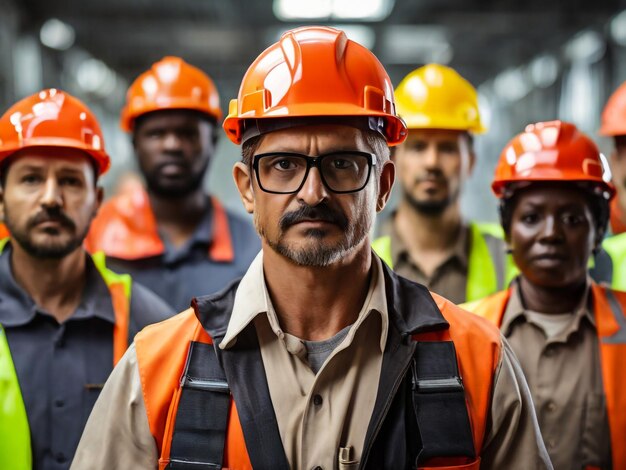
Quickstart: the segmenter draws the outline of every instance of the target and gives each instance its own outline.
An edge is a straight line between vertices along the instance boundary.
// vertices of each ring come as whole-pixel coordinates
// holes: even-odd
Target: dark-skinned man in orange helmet
[[[495,327],[461,310],[448,301],[393,273],[371,250],[370,231],[376,215],[385,206],[394,181],[394,165],[389,159],[388,145],[396,145],[406,138],[406,125],[396,114],[392,86],[386,71],[371,52],[331,27],[305,27],[287,32],[251,64],[223,126],[231,141],[242,145],[242,161],[234,165],[233,174],[245,208],[253,214],[263,248],[241,281],[216,295],[194,299],[193,308],[142,333],[106,387],[82,439],[73,469],[135,468],[188,469],[191,462],[205,468],[256,469],[391,469],[439,466],[467,468],[551,468],[539,434],[527,387],[515,358]]]
[[[177,310],[187,309],[191,296],[219,291],[237,277],[241,277],[260,248],[256,235],[247,221],[225,209],[217,198],[206,194],[203,188],[203,182],[215,150],[217,125],[221,117],[218,92],[212,80],[200,70],[177,57],[165,57],[136,79],[128,90],[126,103],[121,115],[121,128],[131,133],[138,164],[147,186],[147,193],[142,190],[120,195],[105,203],[93,224],[85,245],[91,251],[103,250],[107,255],[109,266],[122,272],[127,272],[159,294]]]

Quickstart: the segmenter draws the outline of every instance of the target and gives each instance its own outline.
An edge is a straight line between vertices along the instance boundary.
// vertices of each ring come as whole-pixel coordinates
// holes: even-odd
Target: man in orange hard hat
[[[60,90],[48,89],[19,101],[0,118],[0,212],[12,236],[0,241],[0,469],[68,469],[87,418],[114,364],[119,361],[136,333],[145,326],[172,316],[172,310],[150,291],[132,281],[129,275],[118,275],[107,269],[101,256],[90,257],[81,246],[104,192],[97,185],[97,178],[109,168],[110,161],[98,123],[90,110],[78,100]]]
[[[382,259],[399,274],[427,286],[431,290],[457,303],[480,298],[505,287],[509,278],[507,258],[500,228],[493,224],[462,221],[460,202],[461,190],[474,165],[473,135],[485,131],[479,112],[477,92],[473,86],[453,69],[439,64],[429,64],[412,72],[404,78],[395,91],[399,115],[406,121],[409,132],[407,139],[394,150],[393,158],[397,168],[401,194],[398,206],[390,218],[383,223],[380,236],[373,242],[373,247]]]
[[[609,202],[616,190],[606,177],[600,153],[594,142],[570,123],[554,121],[532,124],[506,144],[497,166],[492,187],[500,201],[501,219],[507,242],[520,272],[510,288],[468,306],[472,310],[490,320],[500,327],[520,361],[531,390],[542,434],[555,469],[589,468],[623,470],[626,466],[626,381],[623,364],[626,353],[626,294],[595,283],[589,278],[587,267],[589,259],[599,247],[605,232],[609,216]]]
[[[384,209],[395,178],[388,147],[404,141],[407,129],[396,113],[392,86],[385,69],[371,52],[331,27],[304,27],[287,32],[256,59],[247,72],[223,126],[231,141],[242,145],[242,161],[235,164],[233,174],[245,208],[252,213],[264,247],[241,281],[218,294],[194,299],[193,308],[141,333],[105,388],[83,436],[73,469],[145,468],[314,469],[390,469],[432,467],[535,469],[552,468],[543,447],[525,381],[516,361],[495,327],[420,286],[396,275],[370,249],[370,233],[377,211]]]
[[[609,160],[611,171],[617,192],[617,197],[612,201],[611,205],[610,232],[615,235],[626,232],[626,111],[626,81],[610,97],[602,113],[602,123],[599,131],[600,135],[612,138],[614,142],[614,147]]]
[[[256,234],[248,222],[226,210],[215,196],[204,193],[203,181],[215,149],[217,138],[217,125],[221,118],[218,92],[212,80],[200,70],[177,57],[165,57],[136,79],[128,90],[126,103],[121,115],[121,128],[130,133],[141,172],[147,185],[147,193],[140,188],[134,192],[122,194],[105,203],[93,224],[85,245],[91,251],[104,250],[111,268],[126,272],[159,294],[177,310],[187,309],[191,296],[218,291],[243,274],[260,248]]]

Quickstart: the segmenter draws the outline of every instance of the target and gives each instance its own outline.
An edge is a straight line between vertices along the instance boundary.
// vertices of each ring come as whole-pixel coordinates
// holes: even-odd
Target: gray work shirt
[[[136,280],[157,293],[177,311],[182,311],[189,307],[192,298],[217,292],[229,285],[232,281],[243,276],[260,249],[260,239],[249,222],[227,211],[228,222],[235,259],[231,262],[223,262],[212,260],[208,255],[213,236],[213,211],[212,204],[208,204],[208,208],[192,236],[183,246],[176,248],[161,234],[165,248],[163,254],[156,256],[131,260],[107,257],[107,265],[116,271],[128,273]]]
[[[11,247],[9,243],[0,256],[0,323],[4,327],[28,417],[33,455],[33,470],[68,470],[90,412],[113,367],[113,330],[115,318],[110,292],[90,257],[87,257],[85,286],[81,303],[71,317],[60,325],[53,316],[37,306],[32,299],[15,281],[11,269]],[[145,326],[168,318],[174,313],[161,299],[144,287],[133,282],[131,293],[129,340]]]

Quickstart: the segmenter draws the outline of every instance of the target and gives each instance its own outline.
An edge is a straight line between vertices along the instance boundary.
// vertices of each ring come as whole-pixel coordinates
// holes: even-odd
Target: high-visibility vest
[[[22,470],[31,469],[32,465],[32,455],[30,439],[30,430],[24,403],[17,376],[4,330],[0,326],[0,469]],[[130,297],[132,282],[131,277],[126,274],[118,274],[106,268],[104,261],[104,253],[92,255],[95,264],[108,287],[111,294],[115,318],[113,338],[113,352],[114,366],[119,361],[128,347],[129,330]],[[0,254],[9,239],[0,240]]]
[[[611,440],[613,470],[626,470],[626,376],[624,365],[626,354],[626,293],[613,290],[592,282],[593,315],[595,319],[600,348],[600,355],[603,383],[606,399]],[[480,301],[461,306],[489,320],[500,328],[511,293],[512,288],[490,296]]]
[[[471,222],[469,226],[470,234],[470,246],[466,290],[466,301],[477,300],[507,287],[509,283],[517,274],[517,270],[510,255],[501,252],[501,241],[503,237],[502,229],[499,224],[477,223]],[[377,254],[393,269],[392,249],[390,236],[382,236],[373,241],[372,247]]]
[[[135,339],[139,372],[142,378],[142,388],[149,426],[159,452],[159,470],[170,468],[170,454],[179,404],[183,391],[182,377],[193,343],[212,344],[212,339],[204,329],[192,308],[159,324],[151,325],[140,332]],[[438,342],[453,341],[465,392],[465,404],[470,418],[473,444],[476,456],[480,455],[486,428],[487,417],[489,413],[494,375],[500,358],[500,339],[498,333],[476,322],[475,318],[436,294],[431,294],[437,307],[450,326],[446,329],[412,335],[416,342]],[[246,447],[246,443],[236,404],[231,395],[223,445],[223,460],[222,467],[234,470],[251,470],[252,466]],[[441,457],[433,467],[451,468],[450,459]],[[474,470],[479,468],[479,457],[475,462],[459,468]],[[203,423],[200,427],[207,427],[214,430],[211,423]],[[186,447],[190,449],[194,444],[190,442]],[[220,292],[221,297],[230,296]],[[411,299],[402,299],[409,304]]]
[[[130,193],[117,195],[103,204],[91,224],[89,232],[84,243],[86,250],[92,253],[102,251],[109,257],[127,260],[135,260],[164,254],[165,246],[159,234],[156,218],[150,205],[149,196],[143,188],[136,188]],[[235,258],[234,248],[230,230],[227,212],[216,197],[210,197],[213,212],[212,231],[212,240],[208,250],[208,257],[215,262],[233,262]]]
[[[595,256],[590,274],[595,281],[610,285],[614,290],[626,291],[626,233],[622,233],[605,239],[602,244],[602,250]]]
[[[0,468],[16,470],[32,470],[32,458],[30,444],[30,432],[26,412],[17,377],[4,331],[0,326]]]

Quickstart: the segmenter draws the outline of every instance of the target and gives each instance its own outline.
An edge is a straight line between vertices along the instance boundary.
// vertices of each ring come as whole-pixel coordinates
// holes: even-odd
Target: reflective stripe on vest
[[[471,301],[479,299],[505,288],[515,276],[517,271],[510,255],[501,252],[501,240],[503,236],[501,227],[496,224],[486,224],[470,223],[469,227],[470,233],[470,250],[468,262],[468,268],[466,290],[466,301]],[[393,268],[391,236],[384,236],[376,239],[371,245],[374,250],[389,267]]]
[[[612,461],[614,470],[626,470],[626,398],[626,375],[624,371],[624,358],[626,358],[626,317],[624,313],[626,306],[626,293],[612,290],[594,283],[592,285],[593,312],[596,322],[600,353],[603,384],[607,405],[607,410],[611,440]],[[512,289],[508,289],[473,304],[464,304],[463,307],[489,320],[500,327]]]
[[[29,424],[15,369],[4,331],[0,326],[0,468],[16,470],[30,470],[32,465]]]

